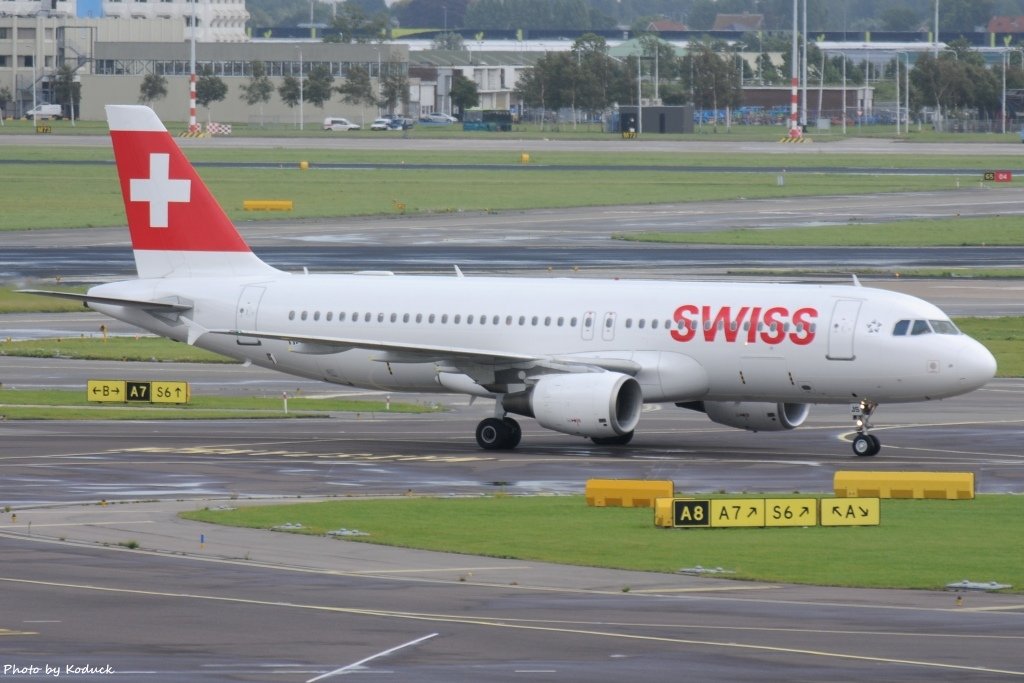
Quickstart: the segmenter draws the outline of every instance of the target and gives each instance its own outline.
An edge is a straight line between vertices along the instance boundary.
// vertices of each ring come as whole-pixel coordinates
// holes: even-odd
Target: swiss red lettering
[[[808,345],[814,338],[814,332],[812,328],[813,322],[817,317],[817,312],[815,308],[805,307],[797,310],[793,313],[792,320],[795,327],[794,331],[789,334],[789,338],[791,342],[797,345]]]
[[[670,333],[673,339],[680,342],[688,342],[694,338],[696,331],[694,324],[696,319],[690,316],[696,316],[699,311],[698,306],[687,304],[677,308],[673,315],[673,319],[677,324],[677,329],[672,329]]]
[[[726,306],[716,307],[705,305],[684,304],[678,307],[672,316],[677,326],[669,331],[671,336],[677,342],[689,342],[695,340],[698,327],[702,328],[704,341],[713,342],[720,340],[730,344],[740,340],[748,344],[761,343],[776,345],[786,341],[801,346],[810,344],[816,338],[815,325],[819,314],[816,308],[804,307],[796,309],[791,313],[787,307],[779,306],[764,308],[757,306]],[[745,330],[745,335],[740,335],[740,330]]]

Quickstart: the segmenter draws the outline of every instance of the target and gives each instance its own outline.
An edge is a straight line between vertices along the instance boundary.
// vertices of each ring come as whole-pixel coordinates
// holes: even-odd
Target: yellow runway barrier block
[[[289,211],[293,210],[293,200],[243,200],[243,210],[248,211]]]
[[[586,482],[585,495],[587,506],[604,507],[655,507],[655,500],[659,498],[671,498],[673,494],[673,482],[669,480],[624,480],[590,479]]]
[[[872,497],[896,499],[928,499],[969,500],[975,497],[974,472],[927,472],[837,471],[834,476],[834,492],[837,497]]]

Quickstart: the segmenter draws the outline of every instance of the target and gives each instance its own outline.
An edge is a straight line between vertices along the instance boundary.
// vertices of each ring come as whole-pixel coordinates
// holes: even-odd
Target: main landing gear
[[[875,436],[869,433],[870,427],[870,417],[879,404],[866,399],[861,401],[858,405],[853,407],[853,416],[857,429],[857,433],[852,442],[852,449],[857,457],[867,457],[876,455],[880,451],[881,445],[879,439]]]
[[[482,420],[476,427],[476,441],[481,448],[487,450],[512,450],[519,444],[522,434],[521,428],[517,421],[508,417],[501,418],[493,417]]]

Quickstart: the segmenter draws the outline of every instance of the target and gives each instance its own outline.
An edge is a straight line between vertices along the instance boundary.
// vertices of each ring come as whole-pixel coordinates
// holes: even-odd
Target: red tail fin
[[[107,105],[106,112],[139,276],[143,278],[213,275],[245,275],[277,272],[255,256],[154,112],[149,107],[134,105]]]

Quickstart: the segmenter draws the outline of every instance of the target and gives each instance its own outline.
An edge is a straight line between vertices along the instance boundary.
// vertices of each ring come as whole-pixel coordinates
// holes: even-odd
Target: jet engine
[[[677,403],[677,406],[705,413],[715,423],[756,432],[761,431],[780,431],[793,429],[801,425],[806,419],[810,410],[809,404],[780,402],[776,403],[720,401],[701,401],[697,402]]]
[[[508,394],[503,397],[503,407],[509,412],[535,418],[541,426],[558,432],[594,438],[621,436],[632,432],[638,423],[643,403],[641,387],[635,379],[627,375],[613,372],[581,373],[543,375],[534,385],[525,391]]]

